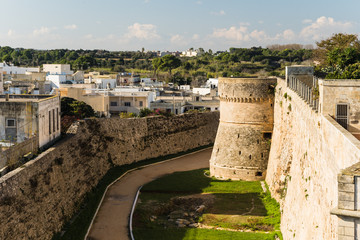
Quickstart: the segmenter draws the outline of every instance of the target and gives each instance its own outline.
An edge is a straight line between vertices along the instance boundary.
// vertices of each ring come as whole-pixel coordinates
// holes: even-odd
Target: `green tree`
[[[360,43],[357,35],[353,34],[348,34],[338,33],[333,35],[333,36],[329,38],[316,43],[318,48],[314,51],[314,58],[320,62],[322,64],[328,64],[333,61],[334,54],[335,52],[339,53],[343,53],[347,48],[352,48],[359,52],[360,48]]]
[[[79,119],[96,116],[95,115],[95,113],[92,107],[84,102],[80,101],[77,101],[76,99],[65,97],[64,96],[61,100],[61,108],[62,112],[61,115],[62,117],[67,116],[74,116],[78,118]]]
[[[7,54],[2,57],[2,61],[6,62],[7,63],[11,62],[12,60],[12,58],[10,54]]]
[[[352,34],[348,34],[338,33],[327,39],[317,43],[318,48],[316,49],[314,54],[314,58],[320,62],[320,74],[323,73],[326,75],[326,78],[356,78],[358,69],[358,65],[357,64],[360,60],[360,42],[357,35]]]
[[[160,70],[164,70],[169,72],[169,76],[171,80],[172,78],[172,70],[180,66],[181,64],[181,60],[178,58],[172,55],[165,55],[165,56],[161,58],[161,61]]]
[[[160,58],[155,58],[152,60],[152,64],[154,71],[154,77],[158,75],[157,74],[158,70],[160,70],[160,67],[162,63],[162,59]]]

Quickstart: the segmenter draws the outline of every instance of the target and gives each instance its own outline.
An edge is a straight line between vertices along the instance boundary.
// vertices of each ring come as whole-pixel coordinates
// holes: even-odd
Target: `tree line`
[[[360,44],[357,35],[339,33],[317,43],[317,48],[313,50],[310,46],[297,44],[277,45],[272,45],[265,48],[260,47],[244,48],[231,48],[227,51],[218,52],[214,53],[210,48],[207,52],[203,48],[199,48],[200,55],[195,57],[177,57],[170,55],[158,57],[155,52],[133,51],[82,50],[73,50],[65,49],[43,50],[5,47],[0,47],[0,60],[19,66],[39,66],[53,63],[70,64],[72,69],[89,71],[102,69],[106,69],[106,73],[112,73],[128,71],[138,72],[147,77],[157,77],[161,80],[170,81],[179,84],[187,84],[191,83],[198,85],[208,78],[215,77],[226,77],[275,76],[284,76],[284,70],[287,65],[307,63],[308,64],[315,64],[316,75],[328,78],[360,78]]]

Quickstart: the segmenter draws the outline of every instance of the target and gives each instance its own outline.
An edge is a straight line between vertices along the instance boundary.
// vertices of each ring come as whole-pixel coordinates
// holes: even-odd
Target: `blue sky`
[[[0,31],[0,46],[5,46],[44,49],[64,48],[76,49],[139,50],[143,47],[147,50],[157,50],[182,51],[191,47],[218,50],[227,50],[231,47],[244,47],[261,46],[265,47],[272,44],[285,44],[290,43],[311,44],[315,46],[315,42],[329,37],[334,33],[342,32],[360,34],[359,0],[304,0],[300,1],[288,0],[150,0],[65,0],[58,1],[48,0],[1,0],[2,9]]]

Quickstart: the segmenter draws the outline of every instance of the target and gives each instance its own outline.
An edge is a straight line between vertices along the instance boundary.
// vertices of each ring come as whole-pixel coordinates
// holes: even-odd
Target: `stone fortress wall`
[[[218,125],[219,113],[214,111],[207,113],[186,114],[169,118],[157,117],[130,119],[89,119],[80,123],[73,136],[62,141],[23,166],[11,172],[0,178],[0,239],[51,239],[54,233],[60,231],[62,226],[74,213],[78,208],[85,195],[93,188],[112,166],[127,164],[143,160],[176,153],[213,143]]]
[[[285,239],[356,239],[360,234],[360,143],[359,125],[360,121],[360,82],[355,80],[320,80],[313,76],[313,67],[292,66],[286,68],[286,79],[247,79],[225,78],[219,79],[219,89],[221,110],[219,127],[210,161],[210,172],[212,176],[225,179],[261,180],[266,176],[266,181],[273,196],[280,202],[282,215],[281,222],[281,230]],[[271,97],[267,89],[271,84],[276,85],[275,97]],[[265,136],[272,133],[270,155]]]
[[[357,124],[359,115],[356,113],[358,97],[360,90],[360,84],[352,80],[318,80],[319,98],[315,99],[308,87],[297,80],[292,84],[288,81],[291,74],[300,80],[302,75],[307,73],[301,73],[290,73],[285,80],[279,78],[276,89],[274,107],[274,127],[266,179],[266,181],[273,196],[280,202],[282,214],[281,223],[281,231],[285,239],[354,239],[356,232],[360,230],[353,218],[339,218],[331,213],[335,209],[347,208],[354,210],[354,177],[339,177],[339,189],[338,186],[338,176],[343,170],[360,161],[360,143],[355,133],[351,134]],[[344,129],[335,119],[336,115],[335,105],[340,103],[349,103],[348,110],[348,130]],[[346,193],[339,194],[338,189]],[[356,214],[356,210],[351,213]]]
[[[273,110],[274,90],[276,78],[269,79],[251,78],[219,78],[218,90],[220,97],[220,122],[210,162],[210,173],[217,178],[239,180],[261,180],[265,178],[270,145],[271,136],[273,125]]]

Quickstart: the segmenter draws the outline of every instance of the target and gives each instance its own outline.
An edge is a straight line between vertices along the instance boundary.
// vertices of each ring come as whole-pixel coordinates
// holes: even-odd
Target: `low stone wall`
[[[280,202],[282,211],[281,228],[284,239],[337,239],[337,232],[338,220],[337,216],[331,214],[331,210],[338,206],[338,191],[337,177],[341,170],[350,166],[359,161],[360,151],[358,140],[331,118],[315,111],[293,91],[286,87],[285,81],[279,79],[276,91],[274,114],[274,127],[267,173],[266,181],[273,196]]]
[[[34,160],[0,178],[0,239],[51,239],[54,232],[60,231],[62,226],[73,214],[84,197],[99,181],[113,165],[121,165],[165,155],[172,154],[213,143],[218,126],[219,112],[214,112],[205,113],[187,114],[170,118],[158,117],[131,119],[90,119],[79,123],[77,133],[67,139],[61,141],[54,147],[49,149]]]
[[[20,143],[17,143],[9,148],[1,152],[0,153],[0,169],[4,168],[6,166],[10,163],[10,164],[14,164],[21,160],[24,155],[30,152],[32,153],[36,153],[37,152],[39,147],[38,139],[37,135],[32,137]]]

